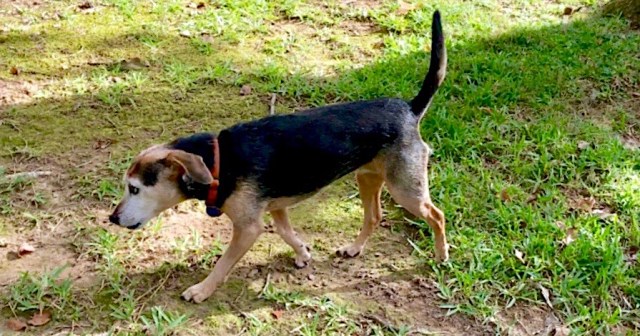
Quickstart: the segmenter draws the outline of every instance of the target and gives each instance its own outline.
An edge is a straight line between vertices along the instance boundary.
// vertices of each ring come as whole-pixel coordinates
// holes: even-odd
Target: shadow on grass
[[[630,322],[638,308],[630,307],[618,315],[596,314],[602,304],[612,313],[623,301],[640,302],[637,268],[630,268],[624,259],[627,251],[640,245],[636,199],[624,198],[607,186],[620,181],[616,174],[626,171],[636,175],[640,162],[633,152],[624,148],[613,135],[639,134],[638,103],[628,93],[638,89],[640,36],[619,20],[594,17],[560,26],[518,30],[490,39],[484,39],[449,47],[449,75],[421,126],[425,139],[437,149],[431,167],[432,195],[448,216],[450,241],[458,247],[452,252],[452,266],[394,274],[383,281],[397,281],[422,271],[436,278],[453,293],[449,301],[461,310],[484,318],[511,300],[543,302],[537,284],[550,287],[557,298],[556,307],[566,319],[575,320],[577,330],[611,331],[612,326],[638,327]],[[128,155],[154,142],[197,131],[215,129],[266,114],[265,98],[273,91],[283,95],[283,104],[294,107],[301,100],[311,105],[384,96],[413,97],[426,71],[428,52],[413,52],[406,54],[387,54],[382,60],[331,78],[315,78],[302,74],[290,74],[284,67],[239,70],[228,64],[197,71],[201,63],[186,64],[179,54],[153,61],[151,69],[143,69],[151,81],[168,79],[167,66],[175,60],[189,68],[178,77],[185,80],[156,88],[143,85],[115,89],[118,80],[107,78],[102,92],[89,92],[64,99],[37,99],[28,104],[3,106],[0,143],[9,159],[24,145],[46,157],[66,157],[69,150],[85,159],[98,155],[95,165],[105,167],[112,155],[117,158],[125,151]],[[572,211],[567,190],[598,198],[596,207],[605,207],[616,213],[620,220],[603,220]],[[583,237],[565,248],[559,245],[565,232],[554,223],[561,220],[583,232]],[[80,75],[124,76],[129,73],[83,66],[72,71]],[[184,270],[171,270],[181,289],[203,275]],[[217,300],[228,301],[237,295],[242,283],[237,287],[224,286],[216,295]],[[155,36],[164,43],[184,46],[184,53],[197,52],[186,41],[173,37]],[[103,42],[106,47],[139,43],[138,38],[129,35]],[[36,37],[20,36],[2,42],[9,49]],[[237,98],[239,84],[252,84],[255,94]],[[307,291],[310,295],[351,290],[352,286]],[[117,180],[121,173],[112,169],[98,172],[104,179]],[[114,144],[96,154],[94,143],[106,139]],[[252,310],[267,303],[255,299],[238,308]],[[155,283],[161,275],[133,275],[143,282]],[[429,253],[433,247],[430,239],[422,239],[417,245]],[[528,257],[524,265],[512,255],[514,248]],[[288,260],[275,259],[273,268],[283,267]],[[586,141],[589,147],[579,150],[577,141]],[[430,235],[425,225],[418,223],[423,233]],[[248,269],[237,269],[233,274],[245,274]],[[57,161],[62,167],[72,169],[70,164]],[[330,262],[315,266],[330,269]],[[494,197],[506,189],[507,197]]]

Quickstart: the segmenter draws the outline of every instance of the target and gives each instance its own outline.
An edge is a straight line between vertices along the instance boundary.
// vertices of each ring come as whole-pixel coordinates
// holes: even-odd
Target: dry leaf
[[[18,256],[21,257],[25,255],[29,254],[35,251],[35,248],[31,245],[27,243],[23,243],[18,249]]]
[[[517,249],[515,249],[514,253],[516,258],[521,262],[524,264],[525,262],[523,256],[524,258],[524,256],[523,252],[522,252]]]
[[[566,228],[566,226],[564,222],[562,221],[557,221],[555,222],[556,226],[562,230],[565,230]]]
[[[10,74],[16,76],[18,76],[20,74],[20,70],[17,67],[13,66],[10,69]]]
[[[34,314],[30,320],[28,322],[29,325],[36,326],[41,326],[47,324],[51,319],[51,314],[46,311],[41,312],[43,313],[38,313]]]
[[[150,66],[149,62],[138,57],[134,57],[128,60],[124,60],[120,62],[120,68],[123,70],[131,71],[132,70],[140,70]]]
[[[93,145],[93,149],[97,150],[101,150],[106,148],[110,146],[112,143],[112,141],[108,139],[104,140],[102,139],[98,139]]]
[[[570,330],[568,327],[564,326],[556,326],[553,330],[551,334],[551,335],[556,336],[567,336],[570,334]]]
[[[504,189],[500,192],[500,196],[501,200],[507,202],[507,201],[511,201],[511,197],[506,189]]]
[[[553,308],[553,306],[550,299],[550,291],[542,285],[540,284],[538,284],[539,289],[540,289],[545,300],[545,301],[550,308]]]
[[[578,149],[580,150],[584,150],[590,146],[590,143],[586,141],[579,141],[577,145]]]
[[[577,235],[577,231],[575,228],[571,228],[566,231],[566,233],[565,237],[562,241],[562,242],[564,245],[568,245],[574,241],[575,241],[576,235]]]
[[[602,208],[604,209],[594,209],[592,212],[592,214],[600,218],[601,219],[607,219],[611,217],[615,216],[615,214],[611,213],[610,209],[606,208]]]
[[[240,90],[240,95],[245,96],[250,94],[252,90],[252,87],[248,85],[243,85]]]
[[[620,141],[621,141],[624,148],[630,150],[636,150],[640,149],[640,140],[636,140],[633,136],[628,135],[624,135],[626,136],[620,137]]]
[[[192,35],[190,31],[186,30],[183,30],[179,32],[179,35],[183,37],[191,37]]]
[[[207,33],[202,33],[201,35],[201,39],[202,41],[207,43],[212,44],[214,43],[214,37]]]
[[[580,199],[577,203],[577,208],[588,212],[591,212],[596,202],[594,198],[592,197],[587,197],[589,198],[584,198]]]
[[[87,2],[84,2],[79,5],[78,6],[79,9],[88,9],[93,8],[93,6],[89,1],[85,1]]]
[[[640,247],[634,246],[632,247],[630,247],[624,257],[625,261],[629,262],[630,263],[634,262],[638,260],[638,252],[640,251]]]
[[[197,6],[197,9],[200,9],[205,7],[206,6],[205,2],[199,2]]]
[[[415,6],[412,4],[407,3],[403,1],[400,1],[399,3],[399,7],[397,11],[398,14],[401,15],[405,15],[409,12],[415,9]]]
[[[27,325],[27,324],[20,320],[15,318],[14,318],[7,320],[6,327],[9,329],[13,331],[22,331],[26,329]]]
[[[275,319],[279,319],[283,316],[284,312],[283,310],[275,310],[271,313],[272,315]]]

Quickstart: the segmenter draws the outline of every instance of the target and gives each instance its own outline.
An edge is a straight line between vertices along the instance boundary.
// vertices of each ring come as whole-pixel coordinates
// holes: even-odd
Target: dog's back
[[[375,100],[332,105],[303,111],[294,114],[274,116],[234,126],[219,133],[220,143],[227,143],[231,145],[222,149],[225,159],[224,165],[236,174],[239,180],[248,179],[260,186],[260,196],[268,198],[288,197],[312,193],[327,185],[333,181],[371,161],[383,150],[398,140],[399,136],[416,127],[418,120],[406,102],[398,99],[381,99]]]

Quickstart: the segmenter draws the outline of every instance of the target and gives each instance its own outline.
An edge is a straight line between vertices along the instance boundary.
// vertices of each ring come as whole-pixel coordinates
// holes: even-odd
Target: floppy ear
[[[203,161],[202,157],[180,150],[171,150],[168,154],[166,158],[168,161],[177,163],[185,170],[186,174],[190,176],[195,182],[203,184],[210,184],[213,182],[213,178],[209,170]]]

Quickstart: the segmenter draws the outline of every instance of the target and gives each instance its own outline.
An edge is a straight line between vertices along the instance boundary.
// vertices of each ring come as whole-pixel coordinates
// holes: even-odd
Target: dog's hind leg
[[[435,249],[435,256],[438,261],[445,261],[449,258],[448,250],[449,246],[447,243],[445,227],[445,218],[443,212],[434,205],[430,198],[427,170],[429,152],[429,148],[420,140],[416,140],[412,146],[408,147],[403,151],[397,151],[398,155],[388,158],[385,180],[388,189],[394,200],[413,215],[426,221],[434,231]]]
[[[382,176],[376,173],[367,171],[358,171],[356,177],[364,210],[364,225],[355,241],[351,244],[341,248],[336,252],[338,256],[347,257],[354,257],[361,254],[368,239],[380,222],[382,218],[381,199],[381,193],[383,182]]]
[[[273,210],[269,213],[271,213],[277,233],[285,242],[293,248],[296,254],[295,265],[298,268],[306,267],[311,259],[311,255],[308,246],[299,238],[297,234],[292,228],[289,222],[288,214],[286,208]]]

